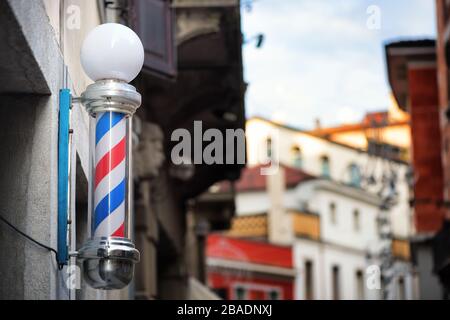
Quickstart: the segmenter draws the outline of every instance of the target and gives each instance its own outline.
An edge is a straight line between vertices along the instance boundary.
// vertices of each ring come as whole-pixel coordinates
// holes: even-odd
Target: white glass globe
[[[88,34],[83,43],[81,50],[81,63],[86,74],[94,81],[105,79],[114,79],[129,82],[133,80],[139,73],[142,68],[144,60],[144,49],[141,41],[135,32],[129,28],[123,25],[114,23],[106,23],[96,27]]]

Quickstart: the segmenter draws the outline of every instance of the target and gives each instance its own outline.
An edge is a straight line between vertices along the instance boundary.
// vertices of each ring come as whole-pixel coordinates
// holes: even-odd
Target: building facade
[[[293,251],[293,263],[296,273],[294,298],[299,299],[417,299],[417,280],[411,263],[409,240],[413,232],[411,211],[409,207],[409,189],[407,180],[408,164],[398,159],[391,159],[317,136],[317,135],[281,125],[261,118],[248,119],[246,127],[249,166],[244,170],[240,180],[233,185],[236,196],[236,215],[227,236],[242,239],[251,239],[278,245],[291,246]],[[209,191],[219,193],[228,190],[230,186],[223,183]]]
[[[414,208],[416,235],[414,241],[413,252],[420,276],[421,288],[421,297],[429,299],[448,299],[450,288],[450,264],[448,263],[450,255],[449,224],[450,218],[448,197],[449,161],[448,138],[449,140],[448,82],[449,2],[442,0],[436,0],[437,40],[420,40],[389,43],[386,48],[389,81],[400,108],[410,113],[411,117],[412,143],[413,147],[412,164],[414,168],[414,195],[412,202]]]
[[[316,177],[324,177],[343,184],[362,188],[370,193],[379,194],[384,197],[391,193],[395,193],[396,203],[391,209],[391,226],[395,237],[408,238],[414,230],[412,222],[411,210],[409,206],[409,194],[410,190],[407,179],[409,167],[407,162],[395,158],[389,158],[376,150],[372,152],[342,144],[319,137],[297,129],[277,124],[261,118],[254,118],[247,121],[246,129],[248,152],[248,162],[249,166],[265,163],[274,159],[274,163],[278,162],[301,170]]]
[[[412,299],[417,298],[414,273],[410,261],[408,241],[403,238],[395,238],[390,242],[392,256],[394,260],[391,266],[392,278],[385,287],[383,281],[377,282],[380,275],[377,268],[384,262],[379,253],[386,249],[380,222],[380,207],[383,201],[379,196],[331,181],[318,179],[302,183],[296,188],[297,202],[308,203],[308,210],[313,213],[297,212],[294,219],[296,238],[294,247],[295,253],[295,262],[299,275],[296,287],[296,296],[300,299],[344,299],[348,300],[381,299]],[[315,219],[320,231],[318,235],[300,226],[311,219]]]
[[[438,279],[432,270],[433,252],[432,243],[435,235],[442,225],[444,213],[443,168],[442,164],[441,147],[440,113],[438,106],[438,94],[436,70],[436,46],[434,40],[419,40],[417,41],[405,41],[389,43],[386,47],[386,52],[388,71],[388,77],[395,97],[399,106],[410,114],[411,122],[412,150],[411,164],[413,169],[411,183],[412,188],[411,201],[414,212],[414,227],[416,231],[412,240],[413,257],[417,267],[418,277],[420,284],[420,297],[424,299],[440,299],[442,294]]]

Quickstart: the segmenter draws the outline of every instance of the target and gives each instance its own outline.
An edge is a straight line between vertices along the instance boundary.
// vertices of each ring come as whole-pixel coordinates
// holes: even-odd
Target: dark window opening
[[[292,149],[292,161],[293,167],[298,168],[302,168],[303,164],[303,161],[301,149],[297,146],[294,146]]]
[[[305,264],[305,299],[308,300],[312,300],[314,299],[313,280],[313,262],[311,261],[306,261]]]
[[[362,271],[361,270],[357,270],[356,273],[357,299],[360,300],[364,300],[365,298],[364,276]]]
[[[280,299],[280,295],[278,291],[276,290],[271,290],[269,293],[269,299],[272,300],[278,300]]]
[[[339,300],[340,298],[340,271],[339,267],[335,265],[335,266],[332,267],[332,299],[335,300]]]
[[[245,300],[246,292],[245,288],[241,287],[236,287],[235,290],[235,296],[236,300]]]
[[[267,138],[266,143],[266,155],[269,160],[272,159],[273,155],[273,145],[272,140],[269,136],[269,138]]]
[[[326,178],[330,178],[330,161],[328,156],[322,156],[321,159],[321,171],[322,177]]]
[[[214,288],[213,291],[215,294],[224,300],[228,300],[228,297],[227,288]]]

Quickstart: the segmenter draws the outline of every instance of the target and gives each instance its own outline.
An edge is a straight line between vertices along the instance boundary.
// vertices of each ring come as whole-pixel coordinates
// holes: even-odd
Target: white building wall
[[[296,284],[296,299],[305,299],[305,264],[309,259],[313,264],[315,299],[333,299],[332,272],[333,266],[339,266],[339,285],[340,299],[378,299],[382,296],[380,290],[370,290],[366,285],[366,269],[369,263],[366,256],[368,251],[375,252],[380,246],[376,222],[378,211],[376,204],[348,197],[332,191],[313,189],[316,182],[312,181],[297,186],[296,192],[300,201],[308,201],[308,206],[310,210],[319,214],[321,230],[321,241],[315,241],[304,239],[297,239],[294,243],[294,263],[300,276]],[[358,297],[357,271],[362,271],[364,278],[364,292],[362,297]],[[355,228],[353,210],[359,210],[359,228]],[[335,203],[335,222],[332,221],[330,210],[330,203]]]
[[[284,219],[291,219],[288,210],[297,210],[301,211],[303,204],[307,201],[309,210],[320,215],[321,227],[321,236],[324,241],[341,245],[360,250],[376,250],[379,241],[376,218],[377,220],[378,209],[375,205],[366,203],[363,201],[350,198],[330,191],[320,190],[312,190],[315,180],[301,184],[295,189],[288,189],[284,194],[284,208],[287,210]],[[238,216],[266,213],[270,210],[270,200],[268,194],[264,191],[256,192],[241,192],[236,195],[236,207]],[[336,224],[332,223],[329,209],[330,203],[334,203],[336,207]],[[354,229],[354,218],[353,213],[354,209],[359,211],[359,229]]]
[[[249,192],[240,192],[236,194],[235,202],[236,204],[236,213],[240,216],[267,213],[270,207],[270,200],[266,192],[267,191],[253,191]],[[284,198],[285,208],[299,208],[299,203],[294,189],[289,189],[285,191],[283,196]]]
[[[339,297],[343,300],[354,300],[362,298],[369,300],[381,299],[381,291],[376,289],[370,289],[366,286],[367,276],[366,272],[367,264],[364,252],[350,250],[329,244],[322,244],[311,240],[303,239],[297,239],[294,246],[294,251],[295,263],[299,277],[296,279],[295,292],[295,299],[305,300],[305,265],[307,261],[313,262],[313,298],[321,300],[329,300],[333,299],[332,270],[334,266],[339,266]],[[364,286],[363,297],[358,297],[358,284],[356,275],[359,270],[363,273]]]
[[[376,223],[378,208],[358,200],[352,199],[327,191],[319,191],[317,195],[314,199],[315,203],[312,204],[319,214],[321,218],[321,234],[324,241],[360,250],[374,250],[379,240]],[[335,223],[331,222],[330,203],[334,203],[336,207],[336,218]],[[356,229],[354,223],[354,210],[358,210],[359,214],[359,229]]]
[[[325,299],[326,295],[326,284],[323,280],[323,276],[325,273],[325,268],[323,262],[323,253],[322,246],[318,245],[318,243],[314,241],[302,239],[297,239],[293,246],[293,250],[294,266],[297,271],[297,275],[294,290],[294,298],[297,300],[306,300],[305,287],[305,265],[307,261],[312,261],[312,270],[313,276],[312,278],[313,298],[318,300]]]

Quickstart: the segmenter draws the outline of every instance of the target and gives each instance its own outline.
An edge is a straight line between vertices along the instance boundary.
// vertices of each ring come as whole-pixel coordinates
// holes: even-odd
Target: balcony
[[[392,253],[394,257],[403,260],[409,261],[411,257],[410,248],[410,243],[406,240],[397,239],[393,239],[392,244]]]
[[[295,236],[299,237],[308,238],[314,240],[320,240],[320,218],[317,214],[302,212],[292,212],[293,222],[293,229]]]
[[[256,215],[237,217],[233,219],[231,228],[227,235],[234,237],[249,238],[267,238],[268,232],[268,220],[266,214],[259,214],[261,215]]]

